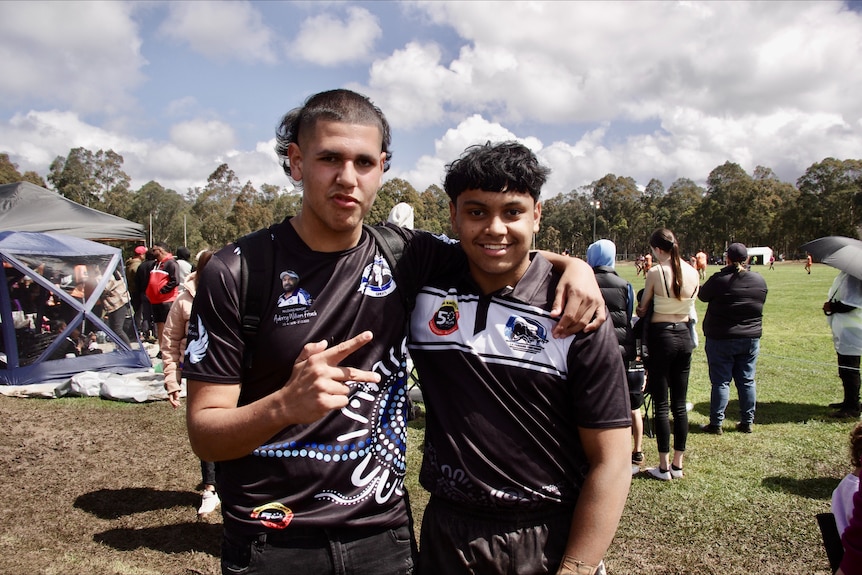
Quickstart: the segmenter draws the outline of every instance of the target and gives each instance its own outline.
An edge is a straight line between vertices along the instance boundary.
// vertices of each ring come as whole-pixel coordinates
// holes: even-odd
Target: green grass
[[[848,435],[855,422],[830,418],[828,404],[843,398],[831,335],[820,308],[837,270],[817,264],[808,276],[801,262],[777,263],[773,272],[761,265],[754,269],[767,280],[769,292],[764,311],[764,327],[757,376],[757,410],[753,435],[734,432],[739,410],[735,389],[731,393],[724,435],[716,436],[696,432],[698,425],[708,422],[710,388],[700,326],[701,346],[694,352],[688,399],[693,403],[683,481],[661,482],[641,476],[634,477],[627,506],[615,539],[605,559],[611,574],[830,574],[815,515],[828,510],[832,490],[849,470]],[[419,420],[409,429],[408,484],[417,524],[428,496],[418,483],[423,420]],[[640,290],[644,282],[631,264],[619,264],[618,273]],[[646,466],[658,464],[655,439],[645,438]],[[698,301],[698,314],[702,321],[706,305]],[[707,277],[718,270],[720,266],[710,266]]]

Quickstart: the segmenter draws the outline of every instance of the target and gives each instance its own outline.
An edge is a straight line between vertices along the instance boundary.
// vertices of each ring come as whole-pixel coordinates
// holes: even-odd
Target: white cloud
[[[342,20],[330,14],[322,14],[308,18],[302,24],[299,32],[288,53],[291,57],[322,66],[333,66],[341,64],[366,60],[372,51],[377,40],[382,36],[383,32],[375,16],[365,9],[357,7],[348,7],[346,19]]]
[[[846,10],[841,2],[510,2],[493,4],[494,18],[488,18],[489,4],[473,2],[426,2],[418,5],[436,24],[453,28],[464,41],[448,62],[440,45],[412,43],[373,64],[366,87],[396,127],[441,126],[479,114],[522,139],[552,126],[557,135],[565,125],[572,126],[571,134],[538,151],[554,170],[546,189],[551,195],[589,183],[610,172],[635,178],[642,186],[655,176],[667,185],[680,176],[703,182],[711,170],[729,160],[750,171],[759,164],[770,167],[781,177],[792,183],[807,167],[829,155],[857,158],[862,134],[862,59],[862,15]],[[454,149],[438,150],[433,158],[423,157],[411,173],[425,186],[434,170],[457,155]]]
[[[520,138],[510,131],[499,124],[487,121],[480,115],[476,114],[462,121],[454,128],[448,129],[441,138],[435,141],[435,156],[421,156],[413,169],[400,171],[394,169],[391,177],[399,177],[408,181],[418,190],[422,191],[432,184],[441,185],[445,171],[445,165],[459,157],[467,147],[487,142],[518,141],[537,153],[542,149],[542,143],[535,137]]]
[[[273,63],[277,62],[274,33],[264,22],[260,12],[249,2],[201,1],[191,2],[168,2],[169,14],[159,29],[161,33],[177,41],[187,43],[195,51],[209,58],[220,60],[228,59],[244,62],[256,62]]]
[[[171,142],[181,149],[185,149],[197,154],[214,154],[226,149],[232,148],[235,144],[235,138],[233,130],[230,126],[222,122],[213,120],[193,120],[174,125],[170,131]]]
[[[665,2],[577,2],[495,3],[494,18],[488,18],[488,4],[469,2],[432,2],[421,5],[438,24],[452,26],[464,38],[465,46],[451,64],[437,63],[437,68],[469,70],[471,91],[442,92],[442,101],[450,107],[500,107],[495,120],[530,119],[541,122],[599,121],[616,118],[643,119],[645,115],[660,116],[663,110],[688,104],[716,115],[784,107],[808,108],[839,103],[859,113],[861,104],[845,88],[862,86],[862,59],[858,58],[862,23],[860,15],[842,10],[841,2],[749,2],[677,3]],[[388,85],[386,78],[372,78],[371,84]],[[422,72],[432,78],[439,70],[426,68]]]
[[[0,25],[0,93],[5,105],[16,104],[70,107],[84,113],[103,112],[111,115],[133,104],[132,94],[144,79],[140,69],[146,63],[141,54],[141,42],[136,24],[131,19],[131,5],[118,2],[11,2],[3,4]]]
[[[282,186],[288,183],[276,161],[272,141],[260,143],[252,150],[243,151],[230,148],[233,137],[232,130],[223,123],[202,121],[179,124],[172,130],[170,142],[137,139],[88,124],[72,112],[48,111],[16,115],[8,122],[0,123],[0,150],[8,151],[11,161],[19,166],[19,171],[33,170],[47,176],[49,166],[55,157],[67,155],[72,148],[82,147],[93,151],[110,149],[124,157],[124,171],[132,178],[131,187],[136,190],[152,179],[165,187],[183,194],[190,188],[204,186],[208,177],[221,163],[227,162],[243,183],[250,180],[258,188],[265,183]]]

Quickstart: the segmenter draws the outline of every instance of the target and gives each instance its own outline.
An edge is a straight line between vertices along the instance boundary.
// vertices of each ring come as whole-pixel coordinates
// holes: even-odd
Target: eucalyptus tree
[[[712,170],[707,180],[707,191],[698,211],[698,219],[703,225],[707,251],[714,253],[722,253],[725,247],[730,243],[739,241],[748,245],[757,245],[752,236],[760,232],[752,222],[759,222],[763,219],[757,212],[758,204],[756,200],[757,188],[753,179],[737,163],[728,162]]]
[[[31,170],[25,171],[22,175],[17,164],[13,163],[7,153],[0,153],[0,185],[5,184],[21,182],[29,182],[42,187],[47,187],[45,180],[36,172]]]
[[[226,163],[220,165],[208,178],[207,183],[203,189],[199,188],[190,189],[188,195],[193,204],[191,212],[200,231],[203,241],[214,248],[218,248],[234,240],[240,236],[237,220],[231,216],[236,201],[243,189],[233,171]]]
[[[706,191],[689,178],[678,178],[669,187],[666,194],[659,199],[657,213],[661,214],[661,220],[656,227],[665,227],[672,230],[677,237],[681,250],[685,253],[694,253],[706,247],[708,240],[705,233],[707,227],[698,212],[699,207]]]
[[[130,200],[129,194],[130,178],[123,170],[123,157],[112,150],[99,150],[95,153],[90,150],[80,147],[71,149],[67,157],[57,156],[50,166],[47,179],[60,194],[80,204],[98,209],[118,210]]]
[[[132,194],[128,218],[144,226],[148,236],[148,245],[155,241],[163,241],[173,248],[184,244],[184,223],[183,216],[188,210],[188,204],[181,195],[174,191],[165,188],[160,184],[154,181],[150,181],[142,186],[138,191]]]
[[[770,168],[756,166],[753,176],[758,192],[758,209],[764,220],[764,228],[762,233],[753,237],[759,245],[771,247],[779,253],[787,253],[790,248],[796,245],[798,233],[793,224],[792,211],[797,203],[800,194],[798,189],[790,183],[782,182]]]
[[[393,178],[385,182],[378,191],[377,196],[366,218],[366,222],[370,224],[375,224],[385,222],[392,208],[398,203],[404,202],[412,206],[415,212],[420,200],[419,194],[411,184],[405,180],[400,178]]]
[[[588,185],[566,193],[557,195],[542,202],[542,214],[540,230],[536,238],[537,247],[551,251],[561,251],[568,248],[574,255],[584,255],[587,247],[592,241],[592,220],[593,212],[589,205]]]
[[[633,225],[637,219],[642,206],[642,195],[634,179],[630,177],[617,176],[609,173],[589,186],[592,201],[600,202],[600,207],[593,207],[596,224],[596,239],[605,238],[612,240],[616,245],[618,255],[624,255],[634,253],[641,238],[637,237],[637,231]]]
[[[829,157],[809,167],[796,183],[800,193],[796,211],[797,225],[800,235],[797,239],[798,243],[828,235],[843,235],[858,238],[860,224],[862,224],[862,160],[855,159],[839,160]]]
[[[450,221],[449,198],[442,188],[435,184],[432,184],[419,194],[419,202],[416,207],[415,225],[417,229],[422,229],[438,234],[445,234],[451,237],[453,234]]]

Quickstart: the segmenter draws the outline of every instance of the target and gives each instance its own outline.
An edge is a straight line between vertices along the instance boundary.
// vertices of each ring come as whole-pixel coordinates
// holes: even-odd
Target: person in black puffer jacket
[[[748,270],[746,263],[748,258],[747,249],[742,243],[733,243],[728,247],[726,255],[727,265],[708,279],[700,289],[698,298],[708,304],[703,324],[703,329],[706,340],[705,348],[712,387],[710,406],[710,423],[701,427],[702,431],[718,435],[722,433],[722,424],[729,399],[729,386],[732,378],[739,394],[740,420],[736,430],[751,434],[755,414],[756,398],[755,373],[762,332],[763,307],[767,294],[767,284],[760,274]]]
[[[616,273],[615,268],[616,246],[611,240],[601,239],[589,246],[587,250],[587,263],[593,268],[597,282],[601,290],[619,342],[620,351],[627,370],[632,416],[633,449],[632,458],[632,474],[637,474],[640,470],[640,464],[644,461],[643,450],[643,418],[641,412],[644,396],[645,373],[637,349],[637,337],[632,325],[632,319],[634,304],[634,294],[632,285]]]

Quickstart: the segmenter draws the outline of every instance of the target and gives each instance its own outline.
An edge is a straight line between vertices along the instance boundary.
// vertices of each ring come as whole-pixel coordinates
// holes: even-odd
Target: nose
[[[352,161],[345,161],[342,165],[337,178],[337,182],[344,187],[355,187],[357,184],[357,171]]]
[[[505,235],[507,231],[506,226],[501,217],[497,216],[492,216],[489,221],[487,226],[487,230],[489,234],[496,235]]]

